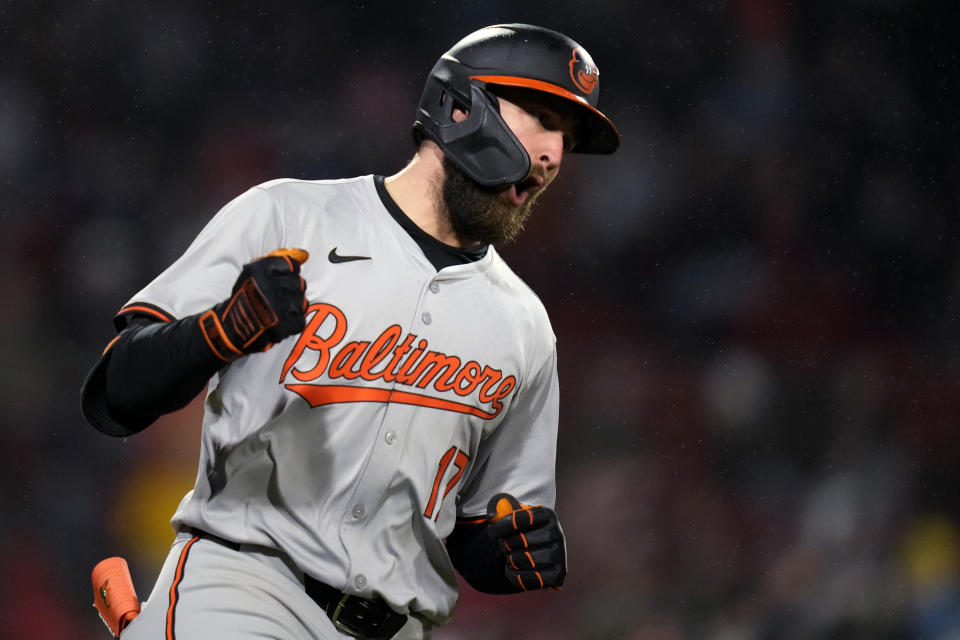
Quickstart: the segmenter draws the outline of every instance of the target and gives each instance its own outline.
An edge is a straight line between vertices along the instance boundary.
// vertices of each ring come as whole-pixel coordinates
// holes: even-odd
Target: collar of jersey
[[[492,262],[496,253],[493,247],[486,244],[466,249],[462,249],[445,244],[423,231],[406,215],[389,194],[385,186],[383,176],[375,175],[370,177],[378,197],[384,209],[408,237],[416,243],[425,258],[440,274],[452,276],[485,270]]]

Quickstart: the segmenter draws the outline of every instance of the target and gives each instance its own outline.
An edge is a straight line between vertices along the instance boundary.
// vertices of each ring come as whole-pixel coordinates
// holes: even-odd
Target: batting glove
[[[244,265],[234,285],[231,297],[200,316],[199,325],[208,345],[217,357],[228,362],[247,354],[264,351],[280,340],[302,331],[305,325],[305,314],[308,304],[304,295],[306,283],[300,276],[300,266],[310,255],[302,249],[280,249]]]
[[[549,589],[560,589],[566,576],[565,543],[563,533],[555,512],[548,507],[523,505],[509,494],[502,493],[494,496],[488,504],[488,534],[493,540],[498,541],[506,557],[505,576],[518,590]]]

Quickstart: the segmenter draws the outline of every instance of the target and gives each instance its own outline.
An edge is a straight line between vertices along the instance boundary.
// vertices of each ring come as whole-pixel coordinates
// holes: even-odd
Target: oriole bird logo
[[[589,94],[595,89],[599,79],[599,73],[597,67],[583,59],[583,53],[578,57],[578,49],[574,49],[569,64],[571,78],[575,85],[585,94]]]

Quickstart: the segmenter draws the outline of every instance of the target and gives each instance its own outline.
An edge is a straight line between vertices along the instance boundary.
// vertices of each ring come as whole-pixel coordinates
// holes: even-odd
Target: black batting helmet
[[[439,59],[430,73],[418,106],[413,131],[417,144],[425,137],[434,141],[451,160],[476,182],[489,187],[503,186],[522,181],[530,171],[530,160],[524,148],[500,116],[497,98],[488,88],[513,87],[548,94],[568,101],[579,118],[579,132],[572,153],[612,154],[619,146],[620,136],[612,122],[598,110],[599,71],[587,51],[567,36],[545,28],[524,24],[504,24],[485,27],[463,38]],[[470,113],[464,121],[454,122],[452,114],[455,107]]]

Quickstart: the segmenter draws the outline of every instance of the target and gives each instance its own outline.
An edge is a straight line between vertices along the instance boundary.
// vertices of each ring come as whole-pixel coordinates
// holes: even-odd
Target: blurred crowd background
[[[494,22],[525,21],[563,30],[587,47],[601,70],[601,105],[623,132],[623,148],[613,157],[570,157],[520,240],[502,251],[550,311],[560,346],[562,393],[558,507],[569,541],[569,578],[564,591],[508,597],[481,596],[465,586],[453,623],[433,635],[438,640],[696,640],[959,639],[960,635],[960,365],[955,326],[960,287],[957,11],[954,4],[888,0],[672,2],[566,1],[224,3],[57,0],[0,3],[0,262],[3,306],[0,315],[0,638],[107,638],[91,605],[90,568],[109,554],[127,557],[144,600],[173,535],[167,519],[195,476],[201,408],[198,401],[127,441],[95,433],[80,417],[78,389],[112,332],[111,315],[135,292],[175,258],[220,206],[253,184],[279,177],[318,179],[397,171],[414,152],[408,129],[426,73],[437,57],[465,33]]]

